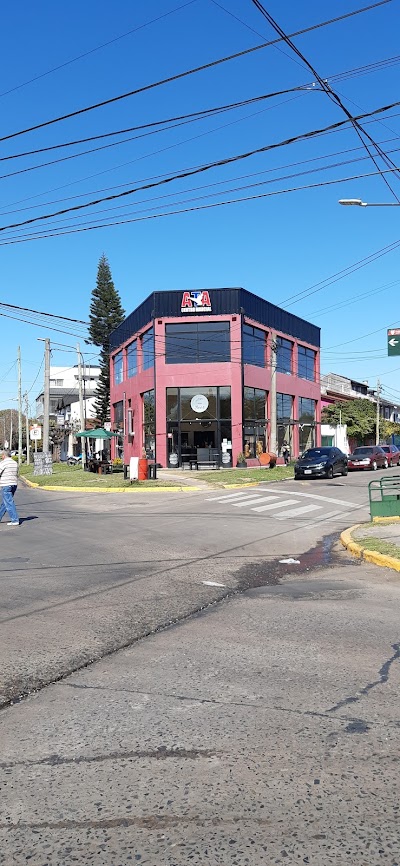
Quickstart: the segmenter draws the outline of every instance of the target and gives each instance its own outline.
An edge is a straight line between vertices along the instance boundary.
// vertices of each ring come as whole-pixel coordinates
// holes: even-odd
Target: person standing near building
[[[19,526],[19,518],[14,501],[14,495],[17,488],[18,480],[18,463],[11,458],[10,451],[4,449],[0,455],[0,487],[2,494],[2,501],[0,507],[0,522],[7,511],[10,518],[9,526]]]

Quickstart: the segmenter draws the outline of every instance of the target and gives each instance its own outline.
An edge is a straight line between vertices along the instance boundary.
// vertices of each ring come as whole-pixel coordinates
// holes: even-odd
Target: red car
[[[386,454],[389,466],[398,465],[400,464],[400,450],[394,445],[388,445],[384,444],[380,446],[385,453]]]
[[[354,449],[353,453],[348,456],[348,470],[365,469],[375,470],[378,468],[388,468],[388,457],[380,446],[361,446]]]

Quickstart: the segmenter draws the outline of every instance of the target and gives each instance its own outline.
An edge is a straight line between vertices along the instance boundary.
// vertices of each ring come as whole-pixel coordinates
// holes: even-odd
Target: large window
[[[255,458],[261,453],[266,451],[266,408],[267,392],[259,389],[244,387],[244,414],[243,437],[243,451],[246,458]]]
[[[153,327],[143,334],[142,338],[142,348],[143,366],[143,370],[149,369],[154,366],[154,331]]]
[[[137,374],[137,342],[135,341],[127,347],[127,375],[129,379]]]
[[[300,452],[303,453],[308,448],[315,446],[315,409],[316,405],[315,401],[309,398],[305,398],[299,397],[299,438]]]
[[[172,364],[213,363],[230,361],[230,322],[189,322],[187,323],[166,325],[165,338],[166,364]]]
[[[113,364],[114,378],[114,385],[120,384],[123,380],[123,352],[121,351],[114,356]]]
[[[155,394],[154,389],[143,393],[143,444],[148,458],[155,458]]]
[[[247,324],[243,324],[243,334],[242,338],[243,342],[243,360],[244,364],[249,364],[264,367],[265,365],[265,355],[266,333],[258,328],[251,326]]]
[[[300,345],[298,347],[298,377],[314,381],[315,377],[315,359],[316,355],[315,351]]]
[[[277,372],[292,374],[292,369],[293,343],[290,341],[281,337],[277,337],[276,342],[276,368]]]
[[[282,454],[283,450],[287,448],[291,451],[292,416],[293,404],[293,396],[281,393],[277,393],[277,437],[278,453]]]

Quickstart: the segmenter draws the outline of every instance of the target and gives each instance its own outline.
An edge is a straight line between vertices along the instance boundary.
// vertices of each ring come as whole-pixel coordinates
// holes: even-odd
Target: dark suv
[[[332,478],[336,474],[347,475],[348,471],[347,456],[336,447],[315,447],[305,451],[301,458],[295,463],[294,474],[295,479],[306,477],[321,477]]]

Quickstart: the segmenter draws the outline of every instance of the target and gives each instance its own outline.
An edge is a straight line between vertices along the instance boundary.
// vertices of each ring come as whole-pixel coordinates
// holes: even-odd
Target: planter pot
[[[244,462],[237,462],[236,467],[237,468],[242,468],[246,469],[247,468],[247,464],[246,461],[242,461]]]

